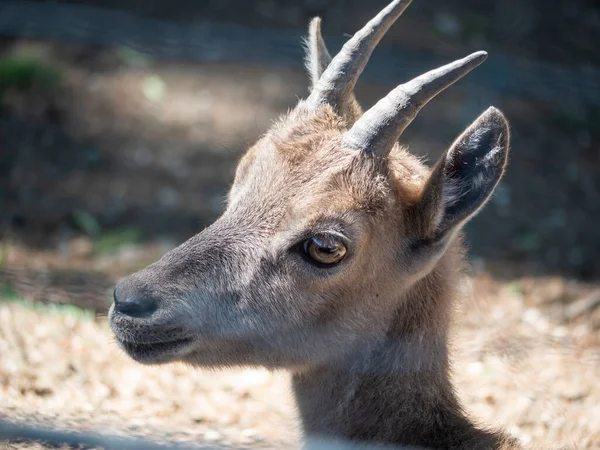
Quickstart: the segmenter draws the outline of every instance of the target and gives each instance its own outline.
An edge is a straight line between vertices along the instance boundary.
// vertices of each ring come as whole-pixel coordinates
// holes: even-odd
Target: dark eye
[[[312,261],[320,265],[332,265],[341,261],[346,254],[347,248],[341,240],[332,236],[327,237],[313,237],[303,242],[303,250],[306,256]]]

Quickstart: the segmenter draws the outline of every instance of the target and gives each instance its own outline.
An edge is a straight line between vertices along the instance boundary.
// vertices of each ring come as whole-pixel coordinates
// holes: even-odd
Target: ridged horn
[[[309,106],[315,108],[323,104],[329,104],[340,113],[344,111],[358,79],[365,67],[374,49],[386,32],[408,6],[412,0],[396,0],[392,2],[370,21],[349,40],[345,44],[341,50],[333,59],[314,86],[307,100]]]
[[[428,72],[415,78],[408,82],[397,87],[362,115],[346,133],[343,139],[345,146],[354,149],[384,156],[389,152],[402,133],[415,117],[422,107],[438,94],[461,78],[483,62],[487,57],[487,52],[479,51],[464,58]]]

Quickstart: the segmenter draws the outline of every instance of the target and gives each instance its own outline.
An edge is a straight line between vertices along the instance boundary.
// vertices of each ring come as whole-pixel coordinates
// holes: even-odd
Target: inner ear
[[[501,112],[495,108],[489,108],[457,139],[448,151],[438,162],[425,186],[420,200],[419,211],[425,237],[439,237],[457,229],[477,213],[489,198],[503,174],[506,165],[509,145],[509,130],[507,121]]]

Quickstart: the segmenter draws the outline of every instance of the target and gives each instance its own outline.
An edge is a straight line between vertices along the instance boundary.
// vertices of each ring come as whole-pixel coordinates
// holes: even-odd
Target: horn
[[[356,150],[368,152],[382,156],[386,156],[402,133],[415,117],[422,107],[438,94],[478,66],[487,58],[487,52],[479,51],[461,59],[421,75],[408,82],[397,87],[362,115],[346,133],[343,138],[343,143],[348,147]]]
[[[386,32],[408,6],[412,0],[396,0],[392,2],[370,21],[349,40],[345,44],[338,54],[332,60],[315,85],[307,100],[309,107],[315,108],[323,104],[329,104],[339,112],[343,112],[353,91],[359,76],[363,71],[374,49]]]
[[[316,17],[311,20],[309,26],[308,37],[306,38],[305,43],[307,52],[305,61],[307,70],[311,81],[311,85],[314,86],[317,82],[330,63],[332,59],[326,45],[321,32],[321,17]]]

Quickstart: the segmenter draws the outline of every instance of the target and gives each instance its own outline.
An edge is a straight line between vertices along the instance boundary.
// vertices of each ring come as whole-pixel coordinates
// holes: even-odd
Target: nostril
[[[156,302],[150,299],[146,299],[142,300],[138,299],[128,299],[124,301],[119,301],[115,302],[115,309],[122,314],[127,315],[131,317],[138,318],[147,317],[151,315],[156,311],[157,307]]]
[[[115,308],[119,313],[136,318],[146,317],[152,315],[157,309],[157,302],[151,297],[142,299],[136,298],[129,298],[124,300],[120,300],[115,289],[114,294],[114,304]]]

